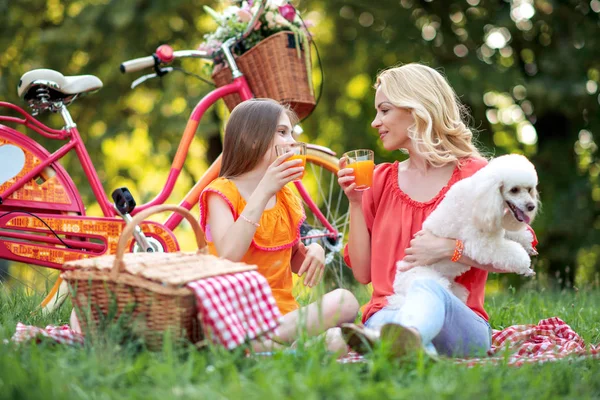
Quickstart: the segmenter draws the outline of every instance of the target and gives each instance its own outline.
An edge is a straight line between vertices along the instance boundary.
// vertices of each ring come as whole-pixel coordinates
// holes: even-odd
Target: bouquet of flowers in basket
[[[287,0],[266,0],[264,11],[253,30],[234,50],[235,54],[240,55],[249,50],[264,39],[279,32],[290,31],[294,33],[297,44],[301,44],[305,52],[310,52],[308,40],[310,35],[307,29],[307,24],[302,20],[294,6]],[[241,6],[229,6],[220,13],[207,6],[203,9],[217,22],[218,28],[213,32],[204,36],[205,41],[199,46],[199,50],[204,50],[213,56],[216,65],[223,61],[219,52],[219,48],[225,40],[240,34],[245,30],[252,17],[258,11],[258,3],[251,0],[241,2]],[[301,57],[301,46],[297,45],[298,57]],[[307,57],[307,69],[311,69],[308,63],[309,57]]]

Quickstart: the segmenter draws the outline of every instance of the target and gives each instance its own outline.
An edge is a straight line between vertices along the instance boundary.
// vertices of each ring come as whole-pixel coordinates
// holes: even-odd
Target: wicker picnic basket
[[[316,104],[311,81],[310,82],[306,66],[310,64],[310,53],[302,48],[298,51],[294,34],[290,32],[280,32],[265,39],[236,59],[238,67],[244,74],[255,97],[260,98],[270,98],[289,105],[301,119],[309,115]],[[232,82],[232,75],[229,67],[219,63],[215,67],[212,78],[218,88]],[[230,111],[242,101],[238,94],[226,95],[224,99]]]
[[[195,344],[203,338],[202,330],[198,319],[195,294],[184,284],[200,279],[224,274],[255,270],[256,266],[232,262],[207,254],[204,236],[198,223],[189,211],[175,205],[159,205],[143,211],[136,215],[123,231],[118,243],[116,255],[108,255],[95,258],[71,261],[64,264],[67,270],[60,275],[68,284],[74,306],[84,333],[95,333],[102,324],[115,321],[124,316],[130,318],[136,333],[143,337],[145,342],[150,349],[157,349],[161,347],[165,331],[170,330],[175,337],[183,337]],[[153,214],[164,211],[174,211],[185,217],[194,231],[198,248],[197,252],[155,253],[125,253],[126,246],[133,233],[135,226]]]

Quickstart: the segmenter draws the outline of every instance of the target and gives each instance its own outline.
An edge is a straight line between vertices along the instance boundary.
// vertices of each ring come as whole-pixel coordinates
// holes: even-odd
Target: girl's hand
[[[451,258],[455,247],[455,240],[439,237],[426,230],[421,230],[415,234],[414,238],[410,241],[410,247],[405,250],[405,256],[402,263],[398,263],[398,271],[404,272],[418,266],[427,266],[446,258]]]
[[[358,191],[354,190],[356,186],[355,182],[354,170],[350,168],[345,168],[347,161],[347,157],[342,157],[339,161],[339,167],[340,169],[337,174],[338,176],[338,182],[348,198],[350,203],[358,204],[362,204],[362,191]]]
[[[294,154],[290,151],[278,157],[268,168],[265,174],[258,185],[268,198],[273,196],[282,189],[285,185],[302,176],[304,169],[302,165],[302,161],[298,159],[287,161],[286,160]]]
[[[318,243],[313,243],[305,247],[307,250],[304,261],[301,266],[298,272],[298,276],[304,276],[304,285],[311,287],[311,288],[319,283],[322,278],[324,272],[325,262],[324,264],[325,259],[324,250]]]

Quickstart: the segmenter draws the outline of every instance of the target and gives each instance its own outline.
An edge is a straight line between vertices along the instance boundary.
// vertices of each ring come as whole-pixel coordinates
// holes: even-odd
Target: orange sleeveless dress
[[[258,270],[268,281],[279,309],[284,315],[300,307],[292,293],[293,286],[291,262],[292,256],[292,249],[300,240],[300,227],[305,219],[304,210],[300,199],[289,188],[285,187],[276,194],[276,205],[272,208],[264,211],[259,222],[260,226],[256,231],[251,244],[241,261],[258,266]],[[236,221],[246,206],[246,202],[239,192],[234,182],[228,179],[220,177],[216,179],[204,189],[200,197],[200,224],[205,233],[209,251],[212,255],[218,255],[211,236],[210,227],[207,223],[207,197],[209,193],[217,194],[227,202]]]

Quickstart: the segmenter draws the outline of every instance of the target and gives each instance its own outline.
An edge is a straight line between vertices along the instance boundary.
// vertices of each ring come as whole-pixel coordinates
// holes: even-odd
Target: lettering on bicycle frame
[[[114,220],[67,218],[55,217],[44,217],[45,224],[37,218],[30,216],[17,216],[12,218],[5,224],[5,228],[13,228],[31,232],[53,234],[48,227],[58,234],[66,235],[73,239],[87,239],[91,236],[106,238],[107,246],[104,252],[100,253],[82,249],[68,249],[61,245],[52,246],[4,240],[4,244],[11,253],[29,259],[62,264],[68,261],[100,256],[106,254],[112,254],[116,252],[118,242],[125,225],[124,221],[116,219]],[[143,222],[141,226],[143,233],[155,237],[165,245],[165,251],[174,252],[180,249],[172,234],[159,224],[151,222]],[[127,242],[126,248],[131,248],[133,238]]]
[[[72,202],[68,195],[67,191],[52,168],[46,168],[38,179],[33,179],[14,192],[14,193],[7,198],[18,201],[27,201],[66,204],[71,204]],[[0,193],[5,191],[35,167],[41,163],[40,159],[26,149],[20,149],[24,152],[25,158],[25,162],[23,167],[19,173],[15,176],[0,184]],[[18,145],[0,137],[0,149],[5,145],[20,147]]]

